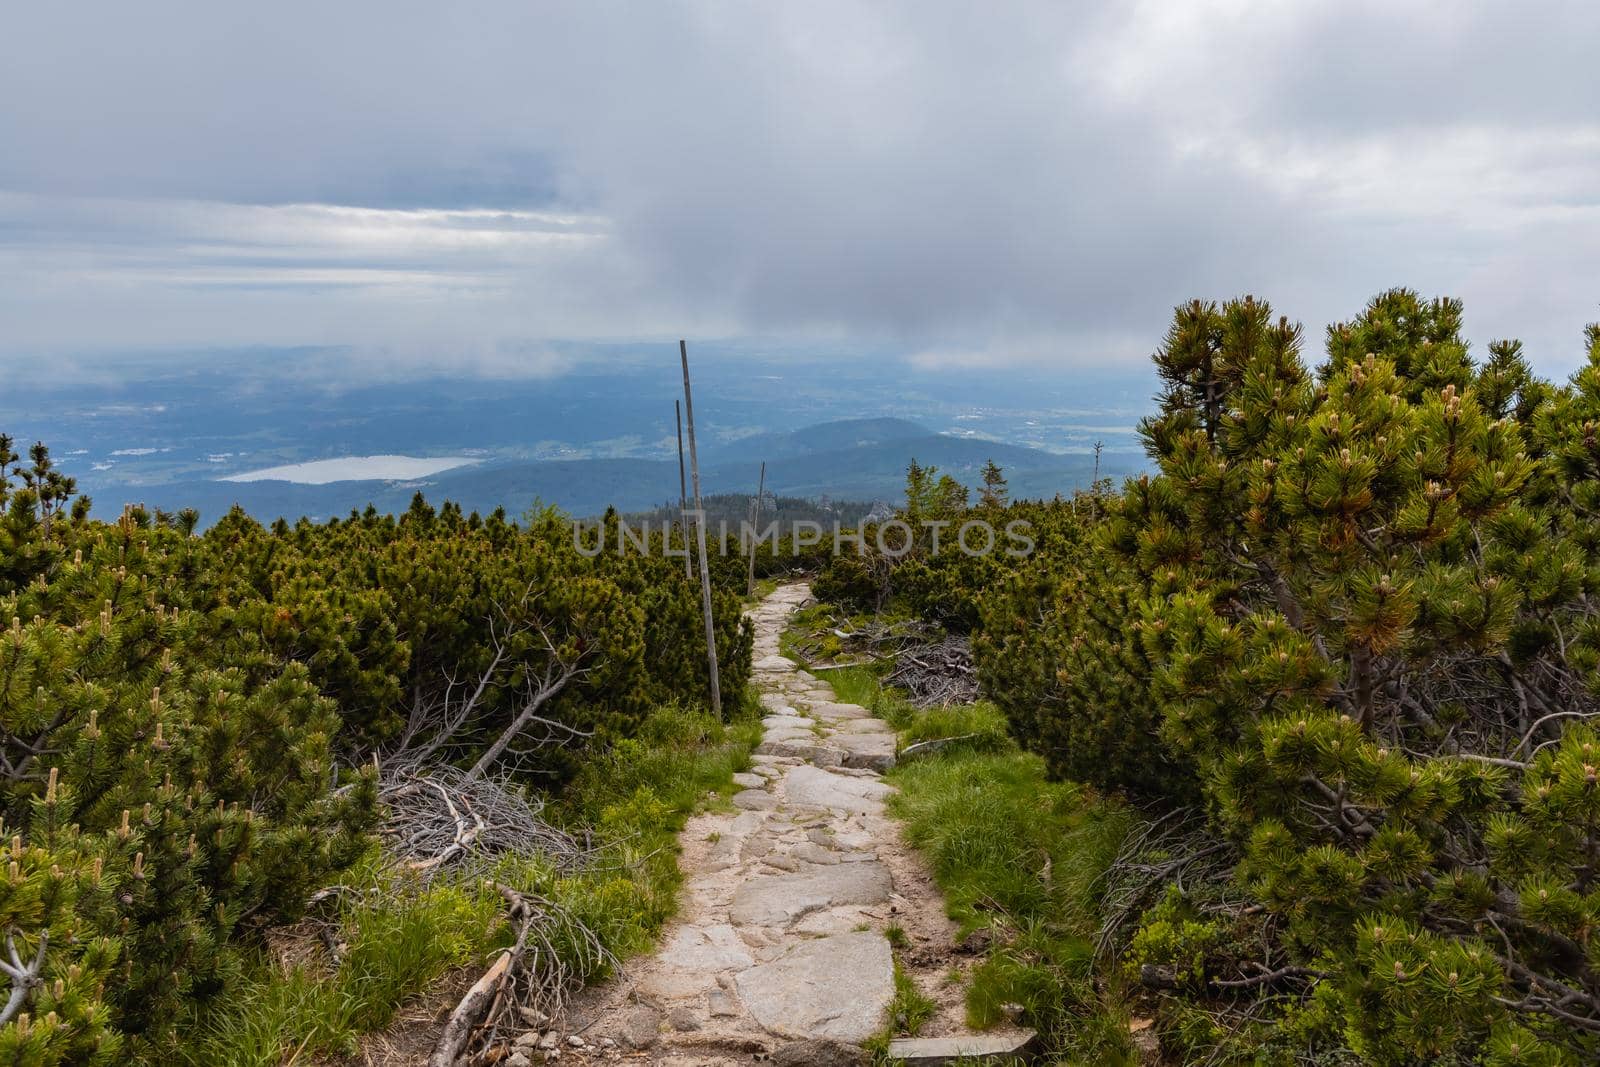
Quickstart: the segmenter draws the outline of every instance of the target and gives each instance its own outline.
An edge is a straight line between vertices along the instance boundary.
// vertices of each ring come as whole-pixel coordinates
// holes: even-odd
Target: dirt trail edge
[[[553,1059],[582,1063],[622,1060],[675,1065],[748,1065],[756,1055],[790,1063],[851,1063],[851,1049],[884,1029],[894,992],[895,956],[884,930],[896,924],[905,932],[901,967],[940,1008],[922,1034],[1015,1045],[1017,1035],[970,1035],[961,1028],[961,986],[944,978],[956,951],[938,891],[884,810],[891,789],[880,777],[896,757],[894,730],[858,705],[837,703],[829,686],[777,653],[788,616],[811,595],[807,584],[782,585],[755,607],[755,678],[767,716],[752,771],[736,776],[735,812],[704,813],[691,819],[682,834],[680,863],[686,874],[681,909],[654,955],[631,964],[625,977],[578,1000],[565,1028],[519,1050],[532,1062]]]

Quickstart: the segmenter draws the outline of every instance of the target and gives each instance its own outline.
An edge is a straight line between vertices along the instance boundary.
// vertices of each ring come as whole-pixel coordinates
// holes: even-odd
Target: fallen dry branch
[[[517,1028],[522,1017],[558,1018],[570,993],[595,974],[618,967],[618,962],[589,928],[562,906],[541,896],[493,882],[493,887],[507,903],[508,920],[516,932],[513,943],[499,954],[451,1012],[428,1062],[429,1067],[452,1067],[471,1060],[475,1052],[500,1044],[502,1030]]]
[[[909,620],[852,622],[830,616],[809,632],[792,634],[792,648],[805,662],[809,669],[824,670],[834,667],[853,666],[893,658],[905,649],[925,644],[941,636],[939,628],[918,620]]]
[[[1100,880],[1100,910],[1104,918],[1096,940],[1097,955],[1116,956],[1126,941],[1129,928],[1168,886],[1203,885],[1215,890],[1232,885],[1229,877],[1235,858],[1230,842],[1216,840],[1200,811],[1192,809],[1173,809],[1136,825],[1124,838],[1115,857]]]
[[[930,739],[914,743],[901,750],[897,757],[897,762],[903,763],[913,758],[942,750],[949,747],[984,736],[975,732],[960,735]]]
[[[941,640],[904,648],[897,654],[895,666],[885,680],[887,684],[904,690],[912,704],[919,708],[939,707],[971,703],[977,699],[979,690],[977,675],[968,641],[963,636],[947,635]]]
[[[390,850],[411,869],[426,874],[445,868],[480,868],[505,853],[547,857],[558,870],[569,871],[584,865],[593,852],[574,836],[542,819],[543,802],[504,780],[490,777],[472,778],[458,768],[446,765],[423,768],[405,766],[380,773],[380,797],[388,814],[382,829]]]

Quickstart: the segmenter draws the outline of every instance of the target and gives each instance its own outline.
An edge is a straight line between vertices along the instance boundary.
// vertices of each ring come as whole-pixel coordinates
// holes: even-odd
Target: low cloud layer
[[[1391,284],[1464,297],[1473,338],[1520,335],[1547,373],[1566,373],[1579,358],[1579,330],[1600,313],[1600,68],[1593,60],[1600,8],[1582,4],[756,4],[415,5],[359,3],[34,5],[12,14],[0,56],[0,361],[17,364],[40,355],[254,344],[341,344],[407,354],[399,365],[493,368],[494,355],[548,339],[742,335],[893,346],[924,367],[1034,363],[1101,366],[1143,358],[1177,301],[1255,291],[1315,331]]]

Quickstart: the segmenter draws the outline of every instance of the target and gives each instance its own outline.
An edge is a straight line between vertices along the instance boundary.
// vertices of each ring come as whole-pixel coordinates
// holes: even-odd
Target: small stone
[[[559,1036],[554,1030],[550,1030],[541,1035],[537,1041],[537,1048],[541,1050],[549,1050],[556,1049],[559,1043]]]
[[[721,1018],[735,1017],[740,1014],[736,999],[724,989],[719,988],[711,990],[708,994],[708,1005],[710,1014],[714,1017]]]
[[[586,1044],[583,1038],[577,1035],[572,1035],[567,1038],[567,1042],[570,1047],[577,1048],[582,1048]]]
[[[560,1048],[548,1050],[544,1054],[544,1059],[546,1063],[552,1063],[560,1060],[562,1054]]]
[[[504,1062],[504,1067],[531,1067],[532,1061],[526,1053],[521,1051],[514,1051]]]
[[[733,774],[732,779],[735,784],[745,788],[764,789],[767,780],[765,776],[750,772],[741,772]]]
[[[517,1010],[522,1021],[530,1027],[541,1029],[547,1026],[550,1021],[549,1016],[543,1012],[527,1006],[519,1006]]]
[[[680,1005],[672,1010],[669,1016],[669,1022],[673,1029],[682,1032],[691,1032],[700,1030],[703,1026],[694,1011],[686,1006]]]
[[[515,1048],[529,1048],[538,1045],[541,1039],[541,1031],[535,1030],[529,1030],[518,1036],[513,1043]]]
[[[659,1039],[661,1017],[657,1011],[645,1005],[635,1005],[618,1015],[610,1028],[615,1039],[626,1048],[645,1049],[655,1045]]]

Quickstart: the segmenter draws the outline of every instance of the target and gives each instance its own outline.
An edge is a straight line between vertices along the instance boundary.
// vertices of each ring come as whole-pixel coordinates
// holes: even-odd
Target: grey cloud
[[[1600,250],[1600,81],[1590,50],[1600,28],[1598,9],[1584,4],[760,4],[425,5],[357,3],[33,5],[13,15],[0,61],[0,227],[0,313],[24,324],[12,341],[38,345],[356,342],[489,351],[513,338],[646,336],[694,330],[893,343],[924,366],[1017,361],[1095,364],[1143,357],[1176,301],[1254,291],[1316,330],[1394,283],[1464,296],[1474,337],[1521,334],[1547,371],[1571,368],[1582,323],[1597,316],[1592,264]],[[501,208],[510,215],[423,215],[422,209]],[[397,209],[342,225],[337,207]]]

